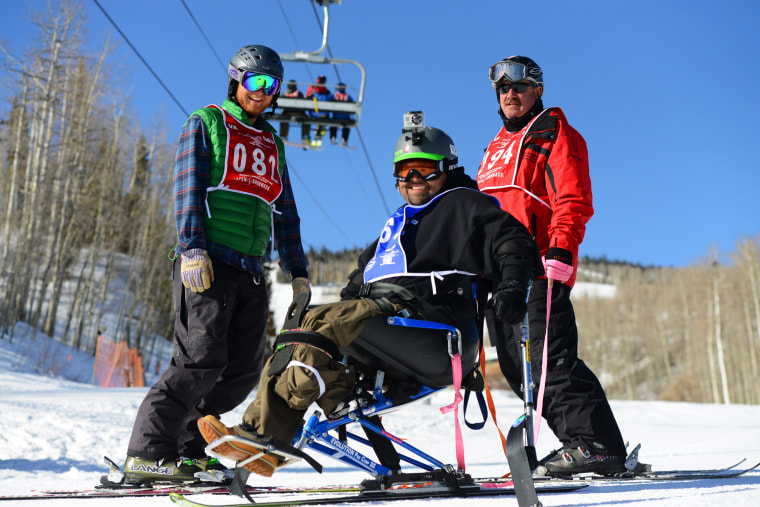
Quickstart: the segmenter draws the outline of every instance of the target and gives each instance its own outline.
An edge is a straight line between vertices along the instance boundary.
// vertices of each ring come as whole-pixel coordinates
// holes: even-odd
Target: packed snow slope
[[[122,463],[135,414],[147,389],[139,388],[108,389],[90,386],[92,362],[76,351],[50,350],[57,356],[66,358],[64,366],[59,367],[54,378],[28,359],[29,340],[0,341],[0,496],[29,493],[33,490],[87,488],[94,486],[105,469],[101,461],[104,454]],[[625,436],[632,444],[641,443],[640,459],[657,469],[722,467],[744,458],[753,464],[760,461],[760,406],[708,405],[685,403],[613,401],[612,405]],[[760,506],[760,471],[737,479],[670,482],[600,482],[578,492],[540,496],[544,506],[648,505],[667,506]],[[428,402],[413,404],[383,418],[387,428],[445,462],[455,463],[453,415],[440,413],[438,408],[453,402],[453,391],[445,390],[435,394]],[[304,485],[357,484],[368,475],[325,457],[317,456],[326,468],[321,476],[302,463],[276,473],[271,479],[251,476],[251,484]],[[508,470],[492,421],[481,431],[464,430],[467,471],[474,476],[499,476]],[[0,506],[23,505],[62,507],[69,505],[122,505],[130,507],[172,505],[168,498],[2,501]],[[522,411],[521,401],[509,392],[494,392],[503,431]],[[513,497],[467,499],[467,505],[488,506],[518,505]],[[540,456],[556,447],[558,442],[543,424],[537,448]],[[438,507],[459,506],[462,499],[406,500],[397,505],[416,503]],[[239,498],[207,495],[198,499],[216,504],[235,503]],[[222,417],[227,424],[239,422],[244,406]],[[468,420],[477,420],[476,405],[471,405]],[[35,348],[39,350],[46,339],[37,337]],[[59,378],[65,373],[79,382]]]

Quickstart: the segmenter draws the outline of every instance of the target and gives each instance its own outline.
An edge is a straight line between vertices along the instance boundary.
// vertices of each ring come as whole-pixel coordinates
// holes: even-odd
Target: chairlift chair
[[[330,3],[336,3],[336,0],[326,0],[319,2],[323,5],[324,15],[323,37],[321,47],[314,52],[296,51],[292,53],[280,53],[280,57],[283,61],[322,64],[353,64],[359,68],[362,76],[358,94],[355,102],[318,101],[311,98],[305,99],[279,97],[277,102],[278,110],[268,118],[271,120],[299,124],[314,124],[318,123],[325,126],[358,127],[360,121],[366,78],[366,72],[363,66],[357,61],[337,58],[330,58],[320,55],[326,49],[329,26],[329,12],[328,7]],[[354,118],[316,118],[306,115],[307,112],[338,113],[354,114]]]

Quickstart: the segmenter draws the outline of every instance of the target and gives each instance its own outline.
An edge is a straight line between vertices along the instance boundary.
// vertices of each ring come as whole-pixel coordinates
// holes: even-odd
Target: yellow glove
[[[293,300],[301,293],[305,291],[310,291],[310,287],[309,280],[303,277],[298,277],[293,279],[291,283],[293,292]]]
[[[211,287],[211,284],[214,280],[214,273],[212,263],[206,251],[202,249],[190,249],[181,254],[181,277],[183,285],[195,292],[199,293]]]

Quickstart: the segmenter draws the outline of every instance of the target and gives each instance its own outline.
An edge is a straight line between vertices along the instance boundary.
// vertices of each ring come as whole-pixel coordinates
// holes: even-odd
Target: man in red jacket
[[[591,185],[586,144],[582,136],[569,125],[561,108],[544,108],[541,98],[544,90],[542,70],[532,59],[522,56],[511,56],[492,65],[488,75],[495,90],[503,126],[488,146],[478,171],[477,182],[480,190],[497,198],[502,208],[522,222],[534,237],[541,251],[547,276],[534,281],[528,301],[533,378],[537,386],[541,375],[541,362],[544,344],[549,280],[553,280],[548,343],[548,362],[543,414],[564,447],[541,461],[549,475],[567,475],[584,472],[611,474],[624,471],[626,449],[619,429],[600,383],[594,374],[577,355],[578,337],[570,293],[575,281],[579,246],[584,237],[586,224],[593,214]],[[521,380],[519,330],[489,316],[488,325],[490,336],[495,340],[501,369],[513,390],[520,396]]]

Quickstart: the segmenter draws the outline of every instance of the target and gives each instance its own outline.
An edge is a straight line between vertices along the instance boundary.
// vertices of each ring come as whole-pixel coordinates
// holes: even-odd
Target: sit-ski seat
[[[387,321],[398,318],[382,316],[377,316],[368,320],[364,330],[351,344],[341,351],[366,371],[375,369],[384,371],[386,380],[415,382],[428,387],[437,388],[452,385],[453,381],[448,330],[414,327],[414,321],[409,325],[392,325]],[[457,322],[454,326],[460,331],[462,372],[465,377],[474,369],[479,347],[479,336],[475,320],[471,319]],[[455,344],[453,352],[458,352],[458,345]]]
[[[380,315],[368,320],[362,333],[347,347],[340,351],[357,370],[358,387],[335,412],[323,415],[317,410],[305,421],[289,448],[265,445],[262,451],[279,457],[286,465],[304,458],[318,471],[322,466],[303,451],[314,451],[363,470],[375,478],[375,488],[365,481],[362,486],[368,489],[384,488],[393,483],[438,480],[442,483],[463,485],[463,474],[384,429],[379,415],[411,401],[420,399],[453,384],[452,355],[460,353],[463,378],[471,374],[475,366],[479,349],[480,339],[475,319],[459,320],[452,325],[398,316]],[[289,309],[283,329],[294,332],[283,332],[277,339],[284,344],[289,343],[290,335],[299,334],[299,340],[313,333],[297,330],[310,299],[308,291],[297,295]],[[375,452],[377,461],[363,451],[351,446],[354,441],[368,446]],[[401,461],[423,470],[419,473],[401,473]],[[366,439],[347,429],[347,425],[359,423],[364,430]],[[224,436],[216,441],[225,443],[238,441],[242,437]],[[215,455],[211,443],[206,452]],[[245,478],[238,480],[237,472],[235,481],[245,483]],[[337,350],[331,353],[336,358]]]
[[[362,482],[364,489],[383,489],[396,482],[406,483],[435,480],[443,484],[460,483],[461,476],[449,466],[405,441],[390,434],[383,426],[379,415],[399,408],[410,401],[419,400],[453,383],[452,354],[460,353],[463,378],[471,374],[476,363],[480,340],[475,319],[459,321],[453,326],[436,322],[399,317],[377,316],[368,320],[362,333],[348,346],[341,350],[357,370],[357,388],[349,397],[341,408],[321,419],[318,411],[305,423],[295,445],[306,450],[313,450],[366,471],[376,479]],[[366,437],[365,439],[347,429],[347,424],[360,423]],[[376,459],[351,445],[353,441],[369,446],[374,452]],[[401,472],[401,461],[423,472]],[[337,438],[333,435],[332,430],[337,430]]]

